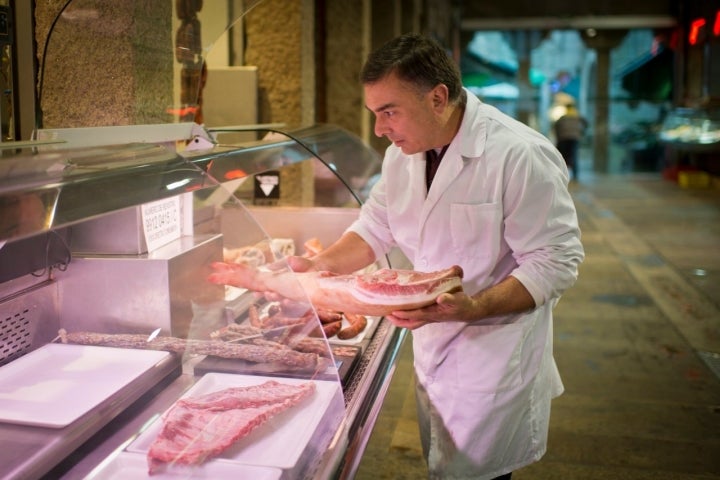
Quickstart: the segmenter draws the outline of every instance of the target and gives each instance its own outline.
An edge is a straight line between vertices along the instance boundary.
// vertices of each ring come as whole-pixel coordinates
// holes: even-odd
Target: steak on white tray
[[[299,273],[288,271],[274,271],[259,269],[247,265],[216,262],[211,265],[215,271],[207,278],[213,283],[230,285],[258,292],[274,292],[287,298],[300,301],[308,298],[315,308],[354,314],[383,316],[399,310],[411,310],[432,304],[441,293],[461,291],[463,270],[458,266],[453,266],[447,269],[433,272],[420,272],[411,270],[389,269],[382,269],[369,273],[362,274],[340,275],[329,272],[311,272]]]

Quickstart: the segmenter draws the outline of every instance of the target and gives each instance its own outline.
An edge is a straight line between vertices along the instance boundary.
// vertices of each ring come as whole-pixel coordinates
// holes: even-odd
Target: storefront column
[[[627,33],[627,30],[602,30],[586,29],[580,33],[586,45],[596,51],[597,56],[595,104],[593,124],[594,128],[593,145],[593,161],[594,171],[602,173],[609,172],[609,128],[610,72],[610,51],[619,45]]]
[[[530,80],[531,52],[540,45],[544,37],[543,31],[535,30],[518,30],[506,33],[517,55],[518,61],[518,66],[517,81],[519,90],[519,94],[516,119],[536,129],[538,128],[537,119],[534,114],[536,110],[534,95],[534,90]]]

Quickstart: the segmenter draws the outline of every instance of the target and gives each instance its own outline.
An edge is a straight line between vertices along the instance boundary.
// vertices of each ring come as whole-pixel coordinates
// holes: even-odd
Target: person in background
[[[578,147],[587,127],[587,122],[579,113],[574,104],[569,104],[566,108],[566,112],[554,123],[554,131],[556,139],[556,145],[567,165],[571,169],[573,180],[578,180],[579,161],[578,156]]]
[[[546,450],[551,400],[564,390],[553,356],[553,309],[564,290],[574,284],[584,254],[573,200],[568,191],[568,174],[565,163],[550,141],[535,131],[480,101],[462,86],[457,65],[435,41],[412,33],[392,40],[369,56],[361,74],[367,108],[375,115],[375,133],[392,141],[385,153],[382,172],[358,218],[336,242],[312,258],[289,257],[289,265],[296,271],[329,271],[344,274],[363,269],[397,245],[418,271],[436,271],[455,264],[464,268],[463,293],[441,294],[433,305],[418,310],[393,312],[388,318],[395,326],[412,330],[419,426],[430,478],[475,479],[510,478],[512,471],[541,459]]]

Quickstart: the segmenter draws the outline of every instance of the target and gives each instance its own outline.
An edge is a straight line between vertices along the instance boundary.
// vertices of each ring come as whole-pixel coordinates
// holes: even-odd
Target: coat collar
[[[487,125],[486,117],[482,112],[484,105],[475,95],[466,89],[464,89],[466,97],[466,104],[461,126],[451,145],[456,144],[454,153],[463,157],[463,159],[480,157],[485,150]]]
[[[486,123],[485,116],[481,114],[482,102],[472,93],[465,89],[466,103],[460,128],[448,147],[441,165],[441,172],[433,183],[432,190],[437,190],[438,194],[444,191],[455,176],[459,174],[468,159],[481,156],[485,149],[486,141]],[[436,182],[440,183],[439,188],[434,188]]]
[[[466,104],[459,130],[449,145],[438,173],[433,182],[430,194],[427,198],[431,204],[436,203],[440,196],[448,187],[452,181],[461,171],[465,163],[469,159],[481,156],[485,150],[486,140],[486,113],[483,113],[483,103],[472,93],[465,89]],[[407,157],[410,161],[405,164],[409,177],[425,178],[425,152],[420,152]],[[416,192],[425,200],[425,192]],[[397,149],[398,153],[402,155],[401,150]]]
[[[466,104],[460,129],[449,145],[434,181],[424,201],[420,217],[422,225],[443,194],[450,186],[454,179],[461,173],[467,160],[480,156],[485,148],[485,122],[479,111],[482,104],[476,96],[465,90],[466,98]],[[412,162],[416,164],[425,165],[421,162]],[[422,173],[424,179],[424,167]]]

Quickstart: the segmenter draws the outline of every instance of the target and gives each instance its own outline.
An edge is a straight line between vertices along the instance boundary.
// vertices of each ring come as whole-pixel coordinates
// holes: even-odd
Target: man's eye
[[[393,111],[384,111],[383,113],[385,117],[390,117],[394,116],[395,112]]]

